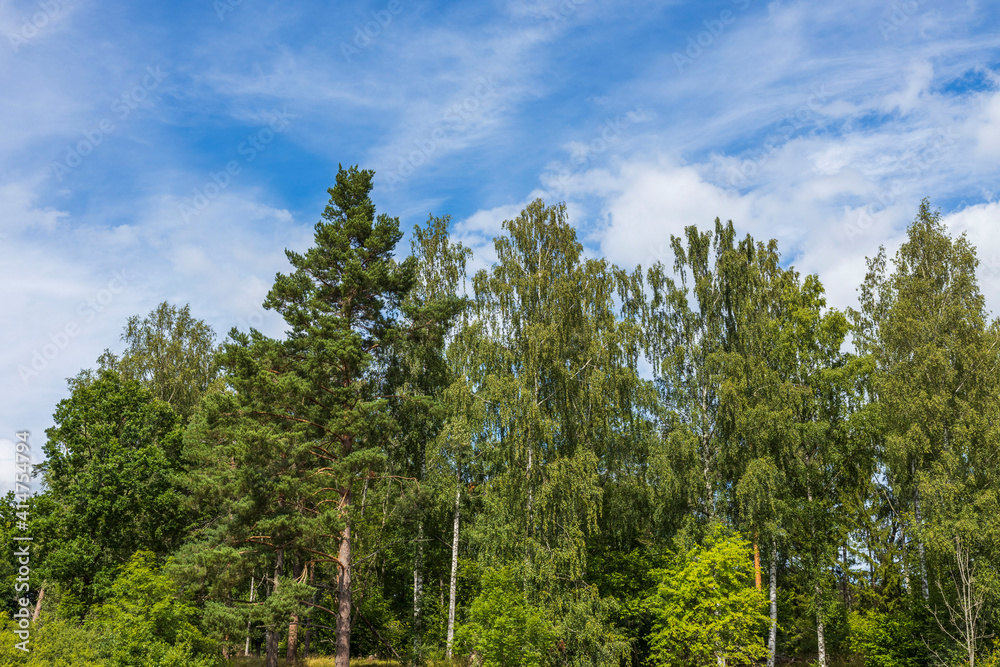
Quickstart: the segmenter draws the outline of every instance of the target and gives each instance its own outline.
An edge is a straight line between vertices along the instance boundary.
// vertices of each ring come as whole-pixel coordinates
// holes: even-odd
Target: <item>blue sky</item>
[[[393,0],[349,3],[188,0],[166,3],[94,0],[0,0],[0,239],[4,325],[0,330],[0,468],[0,491],[8,486],[13,432],[30,428],[38,452],[67,378],[93,363],[104,348],[120,349],[119,335],[128,315],[147,313],[160,302],[188,303],[223,336],[234,325],[280,335],[282,322],[259,308],[276,272],[288,270],[283,248],[307,249],[339,164],[376,169],[375,203],[408,230],[431,214],[453,216],[453,234],[475,250],[474,268],[488,266],[499,225],[535,197],[566,203],[587,249],[628,267],[668,258],[668,239],[689,224],[708,226],[717,215],[758,238],[777,238],[784,257],[804,273],[819,273],[834,307],[851,306],[867,257],[884,244],[893,252],[924,195],[931,198],[955,233],[968,232],[982,259],[980,279],[992,311],[1000,304],[1000,8],[995,3],[922,0],[610,2],[595,0],[524,0],[440,3]]]

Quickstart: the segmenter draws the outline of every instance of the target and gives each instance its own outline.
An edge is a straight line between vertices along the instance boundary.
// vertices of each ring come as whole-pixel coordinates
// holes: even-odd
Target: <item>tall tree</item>
[[[685,238],[671,236],[671,244],[674,254],[674,272],[680,277],[679,285],[660,262],[655,263],[646,274],[651,296],[645,315],[646,349],[656,374],[664,407],[663,428],[668,445],[679,452],[678,459],[688,471],[681,482],[688,496],[688,505],[700,514],[703,521],[714,519],[718,512],[718,494],[722,484],[720,462],[724,438],[721,430],[719,389],[724,376],[724,357],[733,345],[732,299],[745,289],[728,270],[741,267],[734,244],[735,232],[731,221],[725,226],[716,218],[714,232],[701,232],[694,226],[685,228]]]
[[[635,330],[617,320],[615,270],[604,261],[585,259],[563,205],[549,206],[536,199],[515,219],[503,222],[506,235],[495,239],[498,264],[475,275],[476,312],[483,334],[475,357],[484,374],[477,397],[488,406],[480,450],[488,468],[484,494],[485,508],[475,527],[485,563],[517,566],[531,600],[543,600],[560,620],[567,653],[574,664],[605,664],[618,659],[627,647],[609,631],[600,631],[608,612],[592,586],[585,585],[587,538],[597,532],[602,503],[601,477],[605,465],[614,465],[614,452],[626,447],[627,435],[620,428],[630,422],[631,394],[640,383],[634,368],[637,345],[628,341]]]
[[[976,579],[966,565],[995,555],[996,525],[970,521],[962,508],[994,506],[994,464],[997,448],[996,425],[998,341],[996,325],[988,329],[983,299],[976,277],[978,260],[965,235],[952,239],[937,213],[924,199],[889,272],[884,248],[869,262],[868,273],[861,288],[860,310],[854,313],[857,347],[872,360],[872,406],[884,437],[884,470],[896,497],[904,501],[907,544],[914,555],[922,596],[933,611],[976,597],[976,584],[962,585],[963,569],[973,583]],[[944,629],[962,642],[970,664],[975,660],[977,631],[965,622],[961,630]],[[949,571],[957,574],[950,588],[941,584]]]
[[[71,383],[72,395],[58,404],[45,446],[46,461],[38,467],[46,489],[37,526],[39,533],[48,537],[44,565],[45,579],[61,584],[65,592],[64,603],[80,614],[91,604],[108,594],[117,572],[137,550],[147,549],[162,557],[174,550],[184,538],[187,521],[179,483],[181,435],[178,415],[164,402],[156,399],[135,380],[124,380],[116,372],[102,371],[97,377],[84,375]]]
[[[817,451],[833,451],[827,406],[843,397],[831,383],[840,375],[822,375],[840,362],[839,349],[846,331],[846,319],[835,311],[824,313],[823,287],[814,275],[801,280],[794,269],[781,267],[776,241],[756,242],[749,236],[737,241],[732,223],[723,226],[717,219],[714,234],[687,227],[684,238],[672,237],[679,285],[657,264],[648,272],[652,293],[646,316],[649,353],[660,376],[666,444],[686,480],[690,507],[700,513],[702,520],[728,519],[751,535],[756,556],[763,540],[768,558],[771,607],[768,660],[772,665],[776,654],[778,545],[788,526],[793,484],[804,468],[795,461],[808,460],[807,468],[818,465]],[[820,501],[816,480],[805,486],[803,505]],[[817,614],[817,636],[823,646],[822,607]],[[804,542],[815,545],[824,537],[813,530]],[[759,587],[762,577],[758,563],[755,576]],[[832,415],[835,421],[843,418],[842,410]]]
[[[221,358],[242,403],[241,415],[276,426],[284,435],[281,455],[297,473],[296,487],[287,489],[286,500],[296,512],[286,533],[288,545],[308,553],[314,563],[334,563],[337,573],[336,666],[349,667],[352,614],[352,529],[358,484],[384,461],[384,434],[393,430],[386,397],[377,392],[384,384],[387,351],[399,336],[397,320],[402,302],[414,282],[415,258],[398,263],[392,255],[401,235],[397,218],[377,215],[370,196],[373,172],[352,167],[338,172],[329,203],[315,229],[315,246],[303,254],[285,251],[295,272],[278,275],[264,305],[282,315],[289,326],[285,341],[270,340],[254,330],[249,335],[234,330]],[[277,533],[259,537],[280,550]],[[334,538],[333,550],[327,546],[331,534]]]
[[[724,421],[726,477],[734,480],[744,526],[770,545],[771,629],[769,633],[769,662],[774,662],[776,647],[776,564],[780,557],[776,546],[783,535],[791,534],[792,555],[806,568],[816,612],[816,634],[820,664],[826,665],[824,596],[836,525],[837,490],[850,485],[851,458],[845,448],[846,393],[841,346],[848,328],[844,315],[834,310],[826,311],[822,285],[814,274],[801,279],[793,268],[781,269],[775,243],[755,245],[749,237],[738,246],[746,265],[741,299],[733,299],[734,340],[725,360],[726,375],[721,388]]]
[[[398,470],[417,481],[407,498],[416,528],[413,540],[413,605],[412,622],[414,659],[419,663],[423,654],[425,558],[426,545],[425,524],[429,516],[435,487],[445,484],[450,492],[453,478],[448,466],[442,470],[433,459],[444,462],[435,450],[440,432],[452,410],[452,405],[444,400],[444,393],[455,378],[446,356],[446,342],[457,316],[467,307],[468,299],[460,294],[464,290],[465,264],[472,251],[448,239],[449,218],[435,218],[431,216],[424,227],[415,226],[411,240],[411,255],[417,262],[415,282],[402,303],[406,334],[393,347],[386,388],[396,396],[395,414],[403,459]]]
[[[729,338],[725,352],[720,354],[723,376],[719,388],[719,412],[720,464],[725,478],[734,482],[724,486],[721,494],[727,516],[752,538],[757,589],[762,589],[761,550],[765,554],[769,572],[770,626],[768,636],[767,664],[773,667],[776,653],[777,617],[777,566],[781,557],[778,546],[784,535],[784,523],[788,506],[783,461],[788,439],[788,428],[793,415],[790,403],[792,381],[788,376],[789,357],[795,358],[801,339],[795,335],[794,298],[799,289],[798,273],[781,267],[776,241],[756,242],[748,234],[725,259],[728,268],[724,270]]]
[[[810,583],[815,614],[818,662],[823,667],[828,664],[827,639],[827,599],[833,565],[836,556],[843,506],[842,496],[854,488],[859,460],[850,449],[847,434],[849,376],[840,349],[847,331],[847,323],[844,315],[834,310],[821,315],[825,303],[821,286],[815,276],[808,276],[798,294],[789,327],[798,344],[794,348],[794,364],[788,370],[787,380],[792,384],[792,417],[786,473],[795,511],[789,513],[790,541]]]
[[[463,491],[467,502],[478,482],[484,478],[482,466],[476,461],[477,441],[488,440],[483,432],[488,412],[485,402],[478,396],[484,377],[481,367],[477,365],[477,353],[482,343],[482,328],[470,311],[466,308],[447,347],[446,356],[453,380],[443,395],[449,406],[448,415],[437,438],[435,449],[436,466],[446,475],[451,474],[454,483],[451,512],[451,541],[447,622],[445,630],[445,650],[447,659],[451,659],[455,640],[458,586],[459,558],[463,520]],[[442,500],[449,500],[448,485],[442,483]]]

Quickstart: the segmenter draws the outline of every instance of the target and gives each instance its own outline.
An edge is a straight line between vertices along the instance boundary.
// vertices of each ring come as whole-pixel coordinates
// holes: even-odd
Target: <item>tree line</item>
[[[309,251],[286,251],[291,270],[277,275],[264,303],[287,323],[282,339],[234,328],[223,341],[187,307],[166,304],[126,322],[121,355],[108,351],[69,383],[69,395],[58,404],[37,473],[42,489],[30,501],[35,650],[29,654],[0,646],[6,664],[209,665],[240,655],[262,655],[268,667],[325,654],[347,667],[351,656],[379,655],[408,665],[447,661],[494,666],[769,665],[793,661],[894,666],[994,664],[1000,586],[1000,390],[1000,322],[990,319],[976,277],[977,255],[965,236],[953,237],[925,199],[894,258],[879,248],[860,283],[858,309],[829,309],[818,275],[803,276],[782,260],[776,242],[738,236],[732,222],[671,237],[672,263],[626,269],[586,253],[562,206],[535,201],[502,227],[493,266],[468,276],[470,250],[448,238],[449,219],[432,217],[412,232],[410,254],[401,259],[399,220],[377,212],[371,198],[373,171],[341,168]],[[12,494],[0,506],[0,529],[12,536],[19,508]],[[8,553],[0,561],[0,574],[13,588],[17,562]]]

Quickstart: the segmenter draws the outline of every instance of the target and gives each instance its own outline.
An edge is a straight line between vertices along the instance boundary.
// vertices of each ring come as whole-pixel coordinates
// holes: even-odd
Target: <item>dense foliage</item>
[[[350,656],[376,654],[414,665],[448,658],[491,666],[705,665],[851,661],[869,666],[982,665],[995,660],[1000,586],[1000,322],[990,322],[976,279],[976,253],[964,237],[953,238],[925,201],[894,260],[879,249],[861,282],[859,308],[846,313],[827,308],[819,276],[802,276],[782,261],[776,243],[738,237],[732,222],[672,238],[673,266],[626,269],[587,255],[563,207],[534,201],[495,238],[496,263],[468,278],[469,250],[449,240],[447,217],[414,228],[410,256],[398,260],[399,220],[374,212],[371,171],[342,168],[307,253],[287,252],[292,272],[278,275],[264,305],[285,318],[284,338],[233,329],[223,343],[187,308],[165,304],[126,323],[123,354],[104,353],[97,370],[81,372],[58,407],[39,470],[44,489],[27,503],[35,538],[28,598],[5,603],[3,665],[211,665],[240,654],[263,655],[269,667],[325,654],[347,667]],[[12,494],[0,504],[0,531],[10,543],[22,508]],[[32,607],[30,653],[14,649],[17,609]],[[18,564],[8,553],[0,559],[0,576],[13,591]]]

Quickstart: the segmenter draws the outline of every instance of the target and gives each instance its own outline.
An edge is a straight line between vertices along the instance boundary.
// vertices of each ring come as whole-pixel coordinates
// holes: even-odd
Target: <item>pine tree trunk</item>
[[[449,599],[449,608],[447,632],[447,639],[446,658],[451,661],[454,635],[458,558],[460,514],[461,483],[457,485],[453,526],[453,533]]]
[[[278,631],[269,627],[267,631],[266,660],[266,667],[277,667],[280,636]],[[276,562],[274,574],[274,583],[272,595],[277,594],[280,584],[280,577],[283,571],[283,550],[280,549],[276,551]]]
[[[297,665],[299,657],[299,614],[293,613],[291,619],[288,624],[288,646],[285,652],[285,663],[288,665]],[[292,574],[297,582],[302,574],[302,566],[298,562],[292,563]]]
[[[43,601],[45,593],[45,585],[43,584],[40,589],[38,597],[33,612],[31,619],[33,623],[38,620],[42,606]]]
[[[303,649],[303,658],[306,659],[310,658],[311,648],[311,624],[307,623],[304,634]],[[309,568],[309,582],[310,586],[314,586],[315,569],[315,565]],[[312,595],[312,602],[315,602],[315,589]]]
[[[756,590],[761,591],[762,589],[762,585],[761,564],[759,547],[756,541],[757,537],[755,533],[755,539],[753,545],[754,562],[755,582]]]
[[[267,628],[266,631],[265,663],[266,667],[277,667],[278,653],[278,645],[279,641],[277,633],[272,628]]]
[[[345,517],[347,521],[341,538],[338,556],[340,563],[338,579],[338,611],[336,631],[336,648],[335,667],[350,667],[350,644],[352,600],[351,571],[351,533],[348,512],[350,508],[351,492],[349,488],[342,491],[343,504]]]
[[[776,586],[777,564],[777,551],[776,542],[772,540],[772,552],[769,570],[769,590],[770,612],[770,623],[768,641],[768,648],[767,667],[775,667],[776,651],[777,615],[777,590]]]
[[[299,618],[298,614],[293,612],[290,619],[288,633],[286,652],[286,665],[290,667],[297,664]],[[301,574],[301,566],[298,562],[294,562],[292,568],[293,577],[297,580]]]
[[[286,656],[286,665],[291,666],[297,664],[297,651],[298,629],[298,623],[299,619],[297,614],[292,614],[289,625],[287,645]]]

